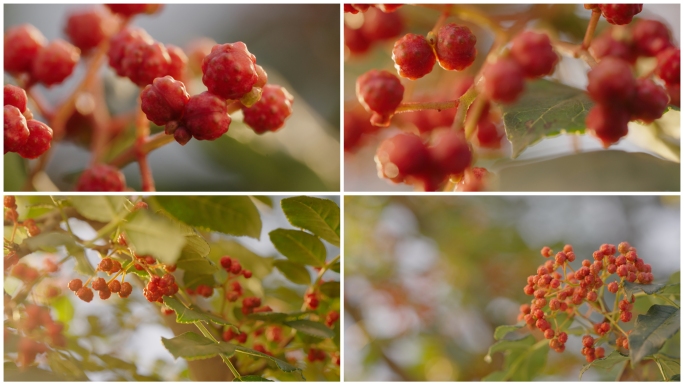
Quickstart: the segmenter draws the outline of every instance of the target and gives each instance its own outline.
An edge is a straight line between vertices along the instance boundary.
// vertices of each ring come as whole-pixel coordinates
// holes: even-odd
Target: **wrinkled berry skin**
[[[385,178],[389,179],[397,183],[402,182],[406,176],[422,173],[429,164],[429,154],[427,149],[420,138],[414,134],[406,133],[397,135],[387,139],[381,143],[377,150],[375,160],[379,176]]]
[[[255,133],[262,134],[269,131],[274,132],[283,126],[285,121],[292,114],[292,109],[293,97],[283,87],[276,85],[267,85],[263,87],[261,99],[249,108],[243,106],[242,109],[244,116],[244,122],[253,129]]]
[[[27,121],[19,109],[12,105],[4,105],[4,153],[17,151],[23,145],[27,142],[30,133],[27,125]]]
[[[588,113],[586,119],[586,125],[592,134],[599,138],[605,148],[619,141],[619,139],[627,135],[628,131],[628,123],[630,116],[626,108],[600,104],[596,104]]]
[[[166,74],[177,80],[182,80],[185,69],[188,63],[188,57],[181,48],[173,45],[165,45],[170,58],[170,64]]]
[[[108,19],[107,15],[102,12],[99,9],[93,8],[91,9],[78,10],[69,14],[65,28],[65,33],[73,44],[81,50],[84,54],[96,47],[104,40],[108,37],[112,30],[113,25]]]
[[[595,58],[600,60],[606,57],[614,57],[622,59],[632,64],[636,63],[637,54],[630,44],[622,40],[616,40],[609,31],[592,40],[590,50]]]
[[[431,47],[425,37],[421,35],[412,34],[408,34],[395,42],[391,57],[400,76],[413,80],[420,78],[430,73],[434,66],[436,59]]]
[[[171,59],[164,45],[158,42],[154,42],[150,44],[142,40],[139,40],[126,47],[121,65],[125,74],[132,82],[141,87],[152,83],[155,78],[166,76],[171,64]]]
[[[8,72],[30,72],[32,64],[39,51],[47,44],[47,40],[38,29],[31,25],[27,24],[23,24],[7,30],[4,35],[4,70]]]
[[[399,79],[388,71],[370,70],[356,80],[356,94],[359,101],[367,111],[372,112],[371,123],[376,126],[389,126],[390,120],[403,98],[404,88]]]
[[[84,170],[78,180],[76,187],[76,191],[86,192],[90,191],[95,192],[121,192],[125,190],[126,186],[124,175],[116,168],[102,164],[98,164],[88,169]]]
[[[636,81],[632,72],[631,67],[628,62],[614,57],[606,57],[597,64],[588,74],[588,83],[587,90],[590,96],[594,101],[605,104],[623,104],[631,99],[634,94],[636,86]]]
[[[182,116],[184,108],[190,97],[183,83],[170,76],[165,76],[154,79],[153,83],[145,87],[141,93],[141,108],[149,120],[157,125],[162,126],[173,120],[179,120]]]
[[[657,61],[656,74],[664,81],[668,84],[680,84],[680,49],[670,48],[660,53],[657,57]]]
[[[608,22],[615,25],[624,25],[630,23],[635,15],[641,12],[643,8],[643,4],[599,4],[599,8]]]
[[[245,44],[240,42],[217,45],[213,47],[210,54],[205,57],[202,63],[202,81],[207,87],[210,92],[224,99],[228,99],[232,100],[239,99],[250,91],[258,79],[255,56],[249,52]]]
[[[462,70],[468,67],[474,62],[476,55],[476,37],[468,27],[451,23],[441,27],[437,33],[437,39],[435,47],[435,52],[440,66],[446,70]]]
[[[667,91],[663,88],[656,84],[651,79],[639,78],[636,83],[636,91],[634,97],[631,101],[630,106],[630,110],[633,119],[638,119],[646,123],[649,123],[661,117],[665,111],[669,101],[669,97]]]
[[[484,88],[484,93],[490,100],[505,103],[510,103],[515,101],[523,91],[524,87],[524,78],[522,69],[513,59],[501,58],[494,63],[486,66],[483,73],[485,79]]]
[[[80,58],[80,50],[76,47],[69,43],[60,39],[56,39],[40,50],[33,63],[31,74],[34,80],[42,83],[47,86],[62,83],[73,71]]]
[[[4,85],[4,105],[11,105],[19,109],[22,114],[26,111],[27,105],[27,95],[24,89],[10,84]]]
[[[190,98],[185,107],[182,125],[186,128],[195,139],[200,140],[214,140],[220,137],[228,131],[231,119],[227,112],[226,103],[224,100],[210,92],[204,92]]]
[[[122,62],[124,58],[127,47],[137,42],[142,41],[148,44],[152,44],[155,41],[149,36],[145,30],[135,27],[129,27],[114,35],[110,40],[110,46],[107,53],[110,67],[114,69],[119,76],[126,76]]]
[[[672,46],[670,35],[667,27],[662,23],[656,20],[645,20],[641,19],[636,23],[632,30],[632,39],[639,54],[646,56],[655,56],[664,50]]]
[[[516,36],[513,40],[510,53],[512,58],[520,65],[527,78],[534,78],[549,75],[553,72],[558,61],[558,55],[554,52],[548,35],[531,31],[526,31]]]
[[[472,163],[472,153],[462,130],[458,132],[451,129],[440,129],[433,134],[433,144],[429,148],[429,152],[431,161],[439,170],[443,174],[460,174]]]
[[[45,124],[36,120],[27,120],[27,126],[29,130],[29,136],[27,140],[16,152],[21,156],[28,159],[34,159],[40,156],[50,148],[53,134],[52,129]]]

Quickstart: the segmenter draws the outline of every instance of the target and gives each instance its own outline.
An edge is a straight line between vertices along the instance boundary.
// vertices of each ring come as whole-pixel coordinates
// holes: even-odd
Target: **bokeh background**
[[[212,143],[193,140],[184,147],[173,143],[153,152],[149,159],[158,190],[183,191],[330,191],[339,190],[340,160],[339,132],[340,112],[340,50],[339,5],[279,4],[250,5],[230,4],[167,4],[158,14],[136,16],[131,24],[144,28],[157,41],[184,47],[197,38],[208,37],[220,43],[243,41],[268,73],[270,83],[282,85],[294,96],[293,114],[280,131],[258,136],[241,123],[241,112],[235,114],[228,134]],[[93,5],[4,4],[4,30],[23,23],[33,24],[50,40],[57,38],[67,39],[63,31],[69,11]],[[58,189],[68,188],[88,162],[90,153],[83,147],[67,142],[58,144],[47,171]],[[121,113],[134,108],[138,90],[128,79],[118,77],[106,66],[102,71],[110,112]],[[26,170],[21,158],[15,154],[6,154],[5,159],[5,190],[19,190]],[[77,85],[84,72],[84,67],[80,65],[64,84],[48,89],[38,88],[53,103],[57,103]],[[128,184],[137,190],[141,187],[137,164],[130,164],[124,170]],[[187,85],[192,95],[207,90],[199,79]]]
[[[527,279],[545,259],[539,254],[543,245],[559,251],[564,244],[574,245],[578,265],[603,243],[617,244],[625,240],[638,249],[640,257],[652,265],[656,283],[667,281],[673,273],[680,270],[680,199],[676,196],[613,197],[609,196],[510,196],[506,197],[444,196],[346,196],[345,201],[345,335],[344,361],[345,381],[421,380],[440,381],[476,381],[501,368],[502,356],[496,353],[491,364],[483,359],[494,342],[493,333],[496,326],[516,323],[520,304],[530,300],[522,291]],[[549,352],[546,370],[534,380],[576,381],[585,357],[580,355],[581,339],[571,336],[564,353]],[[592,381],[616,378],[604,377],[595,370],[589,370],[582,379]]]
[[[404,101],[415,101],[422,97],[431,101],[454,99],[452,95],[466,76],[474,76],[481,67],[493,41],[493,33],[477,25],[451,16],[447,21],[468,26],[477,37],[477,54],[475,63],[464,71],[446,71],[436,65],[431,73],[416,81],[402,80],[405,87]],[[345,152],[344,167],[345,187],[346,191],[411,191],[414,187],[404,184],[394,184],[377,176],[374,158],[378,145],[384,140],[401,132],[398,123],[409,114],[398,114],[391,126],[365,138],[360,148],[353,152]],[[494,172],[515,162],[535,161],[574,153],[603,150],[599,141],[589,135],[560,135],[552,138],[547,138],[528,148],[515,160],[510,159],[510,144],[504,144],[500,151],[475,148],[479,165]],[[610,149],[632,152],[643,152],[675,162],[680,162],[680,112],[670,110],[659,122],[660,133],[656,134],[642,125],[631,123],[629,135]],[[397,38],[374,42],[367,54],[353,55],[345,46],[344,67],[344,97],[345,109],[352,109],[358,106],[355,90],[356,78],[371,69],[386,70],[396,74],[392,57],[392,48]],[[552,31],[551,35],[567,42],[581,43],[591,14],[580,4],[536,4],[548,6],[538,18],[528,23],[528,27]],[[440,10],[434,4],[404,5],[395,12],[403,20],[403,28],[400,36],[409,33],[424,35],[433,28],[440,15]],[[655,19],[661,21],[671,30],[674,44],[680,47],[680,4],[651,4],[644,4],[643,11],[634,18]],[[548,78],[579,89],[586,89],[588,66],[581,60],[563,55],[554,74]],[[502,25],[509,26],[516,16],[530,11],[536,5],[530,4],[463,4],[485,13],[495,20],[505,20]],[[557,186],[555,181],[562,185],[562,175],[573,170],[576,165],[573,161],[567,161],[562,164],[556,164],[558,171],[548,175],[545,190],[568,191]],[[364,23],[364,13],[353,15],[347,12],[344,16],[344,23],[351,28],[358,28]],[[630,185],[640,185],[636,190],[664,190],[660,186],[655,187],[644,180],[632,180]],[[518,177],[519,181],[512,190],[519,191],[530,190],[528,181]],[[602,18],[597,29],[597,36],[610,25]],[[598,190],[593,181],[587,181],[586,190]],[[658,177],[669,177],[664,172]],[[530,180],[536,180],[533,176],[528,176]],[[404,129],[411,129],[406,123]]]

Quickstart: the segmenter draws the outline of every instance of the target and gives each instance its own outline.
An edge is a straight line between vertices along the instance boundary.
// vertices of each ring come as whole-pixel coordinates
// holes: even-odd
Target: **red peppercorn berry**
[[[359,101],[367,111],[372,112],[371,123],[376,126],[380,126],[384,127],[389,126],[390,120],[403,99],[404,91],[404,87],[396,76],[387,71],[371,70],[358,78],[356,82],[356,94]]]
[[[256,59],[254,55],[249,52],[246,45],[240,42],[217,45],[213,47],[210,54],[205,57],[201,66],[203,74],[202,81],[211,93],[224,99],[228,99],[232,100],[239,99],[250,91],[258,79],[258,75],[256,71]]]
[[[178,120],[182,117],[185,106],[190,98],[184,84],[170,76],[165,76],[154,79],[153,83],[146,86],[141,93],[141,108],[149,120],[155,124],[161,126],[165,126],[168,122]]]
[[[116,168],[105,164],[97,164],[83,171],[76,185],[76,191],[116,192],[120,192],[124,191],[126,187],[125,178],[122,172]]]
[[[468,67],[474,62],[477,51],[475,46],[477,41],[476,37],[468,27],[451,23],[441,27],[437,32],[435,46],[435,53],[440,66],[446,70],[463,70]]]
[[[284,125],[286,119],[291,115],[292,111],[293,96],[283,87],[276,85],[265,85],[262,89],[261,99],[250,107],[242,107],[244,118],[244,123],[248,125],[256,134],[262,134],[269,131],[274,132],[279,129]]]
[[[432,48],[424,36],[409,33],[404,36],[395,42],[392,52],[392,58],[395,64],[394,65],[400,76],[411,80],[415,80],[429,74],[432,70],[436,61]]]

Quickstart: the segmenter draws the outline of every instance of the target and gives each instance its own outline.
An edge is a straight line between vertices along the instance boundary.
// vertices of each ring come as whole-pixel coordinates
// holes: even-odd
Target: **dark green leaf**
[[[223,342],[217,343],[198,334],[191,332],[187,332],[171,339],[162,338],[162,342],[168,351],[176,358],[183,358],[187,360],[193,360],[210,358],[220,354],[229,357],[233,355],[236,349],[235,345]]]
[[[286,313],[268,312],[260,312],[258,313],[253,313],[247,316],[250,319],[263,321],[271,323],[280,323],[286,320],[290,316]]]
[[[183,282],[186,287],[194,289],[199,285],[216,286],[216,280],[214,274],[210,274],[198,273],[192,270],[186,270],[183,276]]]
[[[272,360],[280,370],[287,372],[301,371],[302,370],[285,362],[281,360],[263,353],[247,348],[237,345],[236,350],[237,352],[258,357],[266,358]]]
[[[517,330],[522,328],[524,326],[518,325],[504,325],[496,328],[494,334],[494,339],[498,341],[499,340],[500,340],[509,333]]]
[[[151,255],[165,264],[175,264],[181,254],[181,251],[186,243],[185,233],[179,228],[180,227],[165,216],[152,213],[147,210],[139,210],[134,213],[131,216],[122,226],[126,233],[129,245],[133,246],[137,254],[144,255]]]
[[[275,260],[273,264],[287,279],[297,284],[302,284],[307,285],[311,283],[311,276],[309,271],[301,264],[297,263],[287,260]]]
[[[308,320],[296,320],[292,321],[287,321],[283,323],[285,325],[295,329],[298,331],[313,337],[322,338],[330,338],[334,336],[334,332],[323,324],[315,322]]]
[[[670,380],[671,381],[680,381],[680,374],[675,374],[677,375],[672,376]]]
[[[285,198],[281,202],[281,206],[288,220],[293,226],[307,230],[336,246],[340,246],[340,210],[337,204],[331,200],[304,196]]]
[[[330,269],[331,270],[335,272],[340,273],[341,263],[339,262],[337,262],[331,266]]]
[[[236,236],[247,236],[259,239],[262,225],[259,213],[251,199],[247,196],[156,196],[155,199],[169,214],[188,225],[210,231],[215,231]]]
[[[665,343],[669,338],[679,331],[680,327],[680,309],[671,306],[659,305],[654,305],[648,310],[647,314],[638,316],[634,330],[629,336],[630,356],[633,365],[641,361],[644,357],[649,356],[657,352]]]
[[[495,371],[488,375],[483,378],[482,381],[504,381],[506,377],[507,373],[508,372],[502,371]]]
[[[322,242],[315,236],[302,231],[282,229],[277,229],[270,232],[269,236],[272,242],[278,251],[293,262],[321,267],[325,264],[326,250]]]
[[[70,199],[71,205],[84,217],[90,220],[102,222],[108,222],[119,218],[125,210],[124,203],[127,199],[123,196],[75,196]]]
[[[662,284],[641,284],[631,283],[625,280],[624,286],[626,293],[630,298],[637,292],[641,291],[649,295],[663,293],[661,294],[670,293],[680,293],[680,283],[666,285]]]
[[[175,298],[166,296],[163,300],[165,304],[176,312],[176,322],[181,323],[194,323],[199,321],[203,321],[207,323],[212,322],[216,323],[216,324],[232,326],[227,320],[212,314],[204,312],[202,309],[195,307],[188,308]]]
[[[606,371],[612,369],[616,365],[622,363],[626,363],[630,357],[623,355],[617,351],[614,351],[607,356],[601,359],[594,360],[594,362],[584,365],[579,374],[579,380],[581,380],[583,375],[588,369],[593,368],[601,369]]]
[[[322,284],[321,285],[319,289],[324,295],[331,298],[335,298],[340,297],[340,282],[336,281],[329,281]]]
[[[655,356],[655,360],[660,363],[661,367],[663,368],[663,372],[666,377],[673,377],[680,374],[681,369],[680,358],[673,358],[662,354],[658,354]]]
[[[678,191],[680,187],[680,164],[660,159],[645,153],[639,153],[610,150],[602,150],[569,155],[542,161],[514,162],[512,166],[502,169],[498,173],[498,187],[493,187],[500,191],[547,191],[551,190],[568,191]]]
[[[248,375],[246,376],[242,376],[238,379],[239,378],[236,378],[232,381],[252,382],[269,382],[274,381],[262,377],[260,376],[252,375]]]
[[[594,103],[589,98],[585,91],[558,83],[545,80],[540,80],[532,82],[527,82],[525,91],[515,103],[502,105],[504,125],[508,139],[512,144],[512,157],[517,157],[528,147],[540,141],[545,137],[555,136],[564,133],[584,133],[586,115]]]

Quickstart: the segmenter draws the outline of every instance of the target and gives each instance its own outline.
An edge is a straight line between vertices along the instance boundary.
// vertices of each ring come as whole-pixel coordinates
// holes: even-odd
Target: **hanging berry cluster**
[[[62,348],[66,347],[66,339],[63,333],[64,325],[60,322],[54,320],[51,316],[49,308],[35,304],[28,304],[21,308],[14,308],[10,311],[17,310],[21,315],[20,320],[16,322],[19,336],[17,361],[19,366],[26,367],[33,363],[37,355],[48,352],[49,348]]]
[[[588,334],[582,337],[582,353],[590,363],[596,359],[605,357],[605,349],[597,345],[611,343],[611,336],[614,335],[616,349],[628,349],[628,345],[625,341],[627,336],[618,325],[618,321],[629,322],[632,318],[634,296],[628,297],[624,286],[624,282],[650,284],[653,280],[651,266],[638,257],[637,250],[624,241],[617,246],[610,244],[603,244],[593,255],[593,262],[588,259],[582,261],[582,266],[574,271],[569,263],[575,261],[576,256],[571,245],[565,245],[563,250],[554,255],[549,247],[542,248],[541,255],[550,259],[538,267],[536,274],[528,277],[527,284],[523,290],[525,294],[533,297],[531,304],[521,304],[519,318],[532,330],[539,329],[549,341],[550,347],[559,353],[564,351],[568,336],[562,329],[568,324],[558,322],[558,316],[563,313],[568,315],[570,320],[576,315],[590,321],[588,316],[580,312],[580,306],[587,304],[591,311],[595,311],[603,315],[603,320],[592,324],[591,329],[587,329]],[[611,294],[624,298],[612,309],[608,308],[602,296],[604,285]],[[591,331],[598,336],[593,337]]]

